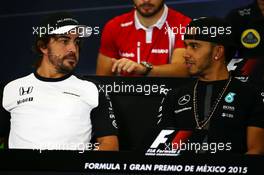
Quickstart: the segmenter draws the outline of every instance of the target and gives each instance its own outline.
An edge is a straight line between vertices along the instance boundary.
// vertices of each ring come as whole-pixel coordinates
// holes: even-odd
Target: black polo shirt
[[[204,129],[208,130],[207,135],[207,139],[208,143],[231,143],[231,151],[237,153],[244,153],[247,151],[246,138],[246,131],[247,127],[252,126],[264,128],[264,91],[257,90],[255,87],[251,86],[247,83],[243,83],[238,80],[233,78],[223,96],[210,120]],[[193,101],[194,83],[187,86],[169,91],[162,101],[158,116],[160,117],[159,125],[163,128],[170,127],[195,129],[197,126],[194,115]],[[199,121],[205,120],[212,106],[214,106],[216,100],[226,84],[227,80],[221,80],[223,81],[203,82],[198,82],[197,89],[197,112],[199,117]]]

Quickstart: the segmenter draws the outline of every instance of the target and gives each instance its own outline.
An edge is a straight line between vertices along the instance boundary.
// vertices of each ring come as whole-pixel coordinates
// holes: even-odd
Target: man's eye
[[[194,49],[198,48],[197,47],[197,44],[190,44],[190,47]]]
[[[69,42],[69,40],[68,39],[64,39],[61,41],[65,44],[68,44]]]
[[[75,44],[78,45],[80,45],[81,41],[82,40],[78,39],[76,41],[75,39]]]
[[[67,44],[69,43],[69,39],[64,39],[63,38],[59,39],[60,42],[66,45]]]

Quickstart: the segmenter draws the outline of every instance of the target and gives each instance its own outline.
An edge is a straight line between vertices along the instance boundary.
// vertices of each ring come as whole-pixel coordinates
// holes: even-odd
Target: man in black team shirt
[[[231,149],[225,150],[236,153],[259,154],[264,154],[264,92],[259,91],[255,88],[232,77],[229,73],[226,66],[226,61],[232,54],[232,50],[229,46],[233,41],[226,23],[222,19],[214,18],[200,18],[191,22],[189,26],[189,32],[185,36],[184,41],[186,46],[185,59],[186,65],[191,75],[198,78],[194,83],[187,86],[169,91],[166,96],[162,101],[160,109],[158,124],[163,128],[173,127],[180,128],[201,129],[206,131],[206,143],[221,143],[230,145]],[[211,33],[207,34],[205,32],[201,33],[197,30],[191,29],[191,27],[197,27],[201,29],[215,27],[222,28],[214,37]]]

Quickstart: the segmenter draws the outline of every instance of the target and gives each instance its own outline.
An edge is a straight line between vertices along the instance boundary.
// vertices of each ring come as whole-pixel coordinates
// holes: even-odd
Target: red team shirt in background
[[[184,48],[183,37],[186,25],[192,20],[190,18],[176,11],[169,8],[165,5],[164,11],[161,17],[156,24],[147,28],[142,25],[136,15],[136,11],[134,10],[130,12],[116,17],[109,21],[105,26],[103,30],[101,41],[100,53],[108,57],[119,59],[122,58],[127,58],[139,63],[142,61],[146,61],[151,63],[154,65],[159,65],[166,64],[170,63],[172,53],[175,48]]]

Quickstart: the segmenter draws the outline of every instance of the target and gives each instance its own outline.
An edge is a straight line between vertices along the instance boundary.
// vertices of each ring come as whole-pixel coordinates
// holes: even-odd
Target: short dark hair
[[[37,54],[41,57],[42,56],[42,52],[40,48],[47,48],[47,46],[50,40],[53,36],[54,35],[46,35],[40,38],[36,38],[34,42],[34,44],[32,48],[33,52]]]
[[[46,35],[40,38],[39,37],[35,38],[34,45],[32,46],[32,50],[34,54],[35,55],[37,56],[37,60],[33,63],[33,67],[36,68],[38,68],[40,65],[42,58],[43,54],[41,50],[41,48],[47,48],[47,46],[50,40],[53,36],[54,35]]]
[[[42,33],[36,33],[35,38],[34,45],[32,46],[32,50],[34,54],[38,57],[38,60],[34,63],[33,67],[39,67],[40,64],[42,59],[43,54],[41,50],[41,48],[47,48],[48,43],[49,43],[51,38],[55,38],[56,39],[58,35],[62,34],[66,34],[71,30],[74,28],[79,27],[87,27],[84,25],[79,25],[79,22],[75,19],[71,13],[67,12],[57,12],[51,14],[43,19],[39,26],[44,27],[49,27],[47,28],[49,29],[46,28],[46,32],[44,34]],[[92,34],[90,33],[85,33],[80,37],[88,37]],[[61,30],[64,26],[68,26],[68,28],[63,30]],[[80,44],[79,47],[80,49]]]

